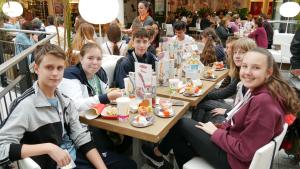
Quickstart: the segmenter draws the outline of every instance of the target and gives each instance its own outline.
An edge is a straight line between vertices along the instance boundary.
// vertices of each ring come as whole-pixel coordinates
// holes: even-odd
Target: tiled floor
[[[289,157],[283,150],[281,150],[278,155],[274,160],[273,167],[273,169],[300,169],[300,164],[296,164],[296,162],[291,158],[293,157]],[[144,164],[142,168],[143,169],[154,169],[154,168],[148,165],[149,164]],[[177,167],[173,169],[178,169]]]

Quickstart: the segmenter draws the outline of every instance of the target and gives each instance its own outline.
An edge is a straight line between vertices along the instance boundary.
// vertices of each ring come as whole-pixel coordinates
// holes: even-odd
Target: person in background
[[[300,112],[300,102],[295,92],[282,77],[276,63],[273,58],[272,54],[265,49],[259,48],[255,48],[250,51],[244,56],[240,72],[240,78],[243,84],[248,90],[245,96],[239,101],[238,107],[232,111],[226,122],[222,124],[217,128],[212,122],[204,123],[195,121],[191,119],[180,119],[177,123],[168,133],[162,141],[156,146],[144,144],[142,147],[142,155],[156,166],[164,166],[163,155],[167,155],[172,148],[179,168],[181,169],[184,163],[185,163],[195,156],[199,156],[215,168],[230,169],[248,169],[255,153],[258,149],[267,144],[275,137],[279,135],[283,130],[284,116],[291,112]]]
[[[211,20],[211,15],[207,13],[205,14],[204,14],[203,18],[201,20],[200,24],[201,30],[204,30],[209,27],[213,24],[210,20]]]
[[[151,15],[152,15],[151,7],[151,3],[145,0],[143,0],[138,3],[138,10],[139,16],[138,16],[133,20],[132,25],[138,25],[136,24],[142,25],[142,27],[148,26],[149,25],[151,26],[154,22],[154,21]],[[131,25],[130,29],[127,29],[121,31],[124,33],[131,34],[133,30]]]
[[[147,52],[147,50],[150,44],[150,37],[146,29],[144,28],[140,28],[133,36],[133,43],[134,49],[132,50],[128,50],[127,56],[122,60],[116,68],[115,70],[116,74],[116,86],[122,89],[122,88],[126,87],[124,85],[124,80],[122,79],[126,78],[130,71],[131,72],[135,72],[134,62],[135,63],[136,62],[150,64],[152,65],[152,69],[155,70],[155,62],[157,61],[156,56],[149,52]]]
[[[93,105],[101,103],[102,104],[107,104],[111,101],[123,95],[119,90],[113,90],[108,93],[108,86],[107,84],[109,79],[107,79],[106,73],[102,67],[101,69],[102,59],[102,51],[100,47],[95,43],[87,43],[81,48],[80,55],[80,61],[77,65],[73,66],[67,68],[64,73],[64,77],[59,87],[60,90],[69,97],[74,100],[75,106],[78,112],[83,112],[89,110]],[[106,164],[108,168],[119,169],[136,169],[136,165],[135,162],[124,156],[114,153],[115,148],[113,143],[106,133],[108,131],[100,129],[96,127],[88,126],[92,137],[99,152],[103,152],[103,159]]]
[[[171,42],[175,43],[175,42],[180,46],[185,47],[183,46],[189,45],[196,42],[195,41],[192,36],[186,35],[186,23],[182,21],[178,21],[176,22],[175,22],[173,26],[175,31],[175,37],[174,35],[171,39]]]
[[[107,169],[99,153],[96,149],[87,128],[82,126],[79,121],[79,115],[72,100],[60,92],[57,88],[62,79],[65,65],[65,53],[58,46],[50,44],[45,44],[36,54],[34,69],[38,77],[37,81],[19,97],[12,102],[10,108],[10,114],[0,130],[0,146],[1,152],[0,157],[1,161],[0,164],[11,161],[11,162],[29,157],[33,159],[41,168],[46,169],[60,168],[66,166],[74,161],[77,167],[84,169],[98,168]]]
[[[54,21],[55,23],[55,17],[51,15],[47,17],[47,26],[45,28],[45,32],[48,33],[56,33],[56,29],[55,25]]]
[[[235,36],[231,36],[227,39],[226,43],[226,47],[225,51],[226,55],[226,66],[229,70],[230,68],[230,63],[233,61],[231,61],[233,57],[233,45],[235,41],[239,39],[239,38]],[[231,77],[228,75],[227,75],[222,82],[219,88],[223,88],[227,86],[227,85],[231,83]]]
[[[201,36],[202,36],[202,42],[205,44],[202,52],[200,56],[200,60],[204,65],[208,65],[217,61],[226,61],[226,57],[225,54],[221,41],[213,28],[206,28],[203,32]]]
[[[13,17],[4,17],[4,23],[3,27],[7,29],[20,29],[21,27],[18,21],[17,22],[17,18]]]
[[[50,40],[50,43],[52,43],[59,46],[64,50],[66,51],[68,46],[67,41],[67,39],[65,42],[64,35],[65,28],[64,25],[64,21],[63,17],[59,17],[61,16],[57,17],[56,18],[56,22],[55,24],[57,25],[58,35],[57,35]]]
[[[229,20],[227,17],[224,17],[220,22],[218,27],[217,27],[215,31],[216,31],[216,33],[221,40],[222,44],[225,49],[226,46],[226,42],[229,36],[231,36],[234,34],[230,33],[230,32],[228,28]]]
[[[248,35],[248,37],[254,39],[258,47],[267,48],[268,48],[268,39],[267,34],[263,26],[263,19],[260,17],[258,17],[255,22],[255,30]]]
[[[263,22],[263,26],[267,34],[268,42],[268,49],[271,49],[272,47],[273,41],[273,37],[274,33],[273,28],[269,22],[268,23],[268,18],[266,14],[262,13],[261,15],[260,13],[260,17],[261,17]]]
[[[228,26],[231,30],[233,33],[238,32],[239,32],[240,24],[240,16],[237,14],[236,14],[232,16],[231,21]]]
[[[152,40],[151,39],[151,44],[154,48],[158,48],[159,47],[160,37],[160,29],[159,24],[158,22],[154,22],[154,25],[153,23],[152,27],[154,30],[154,34]]]
[[[295,34],[291,43],[290,49],[292,56],[290,60],[291,65],[291,69],[300,69],[300,28],[298,28]]]
[[[245,30],[249,32],[253,29],[251,28],[254,28],[255,24],[255,21],[252,15],[252,14],[249,13],[247,16],[247,20],[245,21],[244,26]]]
[[[107,34],[108,41],[104,43],[103,43],[101,47],[103,51],[103,54],[114,55],[120,55],[125,56],[127,52],[127,45],[125,42],[121,41],[121,30],[119,26],[115,23],[111,23],[109,26],[109,28]]]
[[[33,29],[33,30],[38,31],[46,32],[45,31],[45,26],[43,22],[37,17],[36,17],[31,21]],[[46,34],[40,34],[39,33],[38,38],[39,41],[45,38],[46,36]]]
[[[33,45],[37,42],[38,42],[38,36],[37,34],[27,33],[19,32],[16,37],[14,42],[16,47],[16,55],[20,53],[26,49]],[[25,30],[34,30],[33,26],[31,22],[26,22],[22,25],[22,29]],[[33,59],[32,55],[29,55],[28,59],[28,63],[29,63],[33,62],[34,58]]]
[[[231,110],[234,105],[230,105],[223,100],[230,97],[234,97],[237,93],[239,88],[238,84],[240,81],[239,74],[243,58],[246,53],[257,46],[254,40],[247,38],[241,38],[233,42],[233,55],[229,56],[228,59],[230,65],[229,72],[230,83],[226,86],[222,88],[217,89],[210,92],[208,94],[197,106],[197,111],[193,114],[192,119],[202,122],[206,122],[210,121],[214,122],[221,123],[225,120],[226,114]]]

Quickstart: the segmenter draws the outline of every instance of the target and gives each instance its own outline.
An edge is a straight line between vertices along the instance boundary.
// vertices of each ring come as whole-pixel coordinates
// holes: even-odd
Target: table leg
[[[142,157],[141,152],[142,141],[136,138],[133,138],[132,154],[133,161],[134,159],[137,164],[137,168],[139,169],[142,168],[142,167],[144,163],[144,161]]]

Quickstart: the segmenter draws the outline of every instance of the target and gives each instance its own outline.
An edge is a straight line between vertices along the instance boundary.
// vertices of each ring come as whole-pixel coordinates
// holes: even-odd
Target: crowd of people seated
[[[34,160],[43,168],[51,168],[62,167],[74,161],[76,168],[88,169],[90,168],[133,169],[137,168],[136,162],[124,154],[132,144],[131,138],[127,136],[116,136],[122,139],[118,143],[111,137],[117,133],[111,133],[105,130],[79,123],[79,112],[87,110],[93,105],[98,103],[107,104],[123,95],[118,89],[109,90],[108,80],[105,70],[101,67],[103,60],[112,55],[123,55],[116,63],[113,82],[114,86],[120,89],[125,87],[123,79],[127,77],[130,72],[135,72],[135,62],[150,64],[155,72],[155,63],[160,60],[162,36],[160,24],[154,21],[149,1],[140,1],[138,5],[138,15],[133,21],[129,29],[123,29],[117,21],[110,23],[106,36],[107,40],[100,45],[93,25],[85,21],[80,16],[76,17],[70,52],[66,56],[67,46],[63,38],[64,27],[62,18],[49,16],[46,27],[39,19],[17,23],[12,19],[8,20],[4,28],[34,30],[41,30],[48,33],[59,32],[50,42],[41,47],[29,61],[34,63],[34,70],[38,78],[34,85],[26,91],[10,105],[10,114],[0,130],[0,165],[4,163],[30,157]],[[261,15],[254,21],[250,18],[248,23],[243,25],[238,15],[228,16],[220,16],[218,23],[214,22],[210,14],[206,14],[201,20],[201,42],[187,34],[187,24],[185,20],[175,21],[173,25],[175,35],[169,38],[169,43],[175,43],[179,46],[189,46],[198,42],[203,44],[204,48],[201,53],[196,53],[197,59],[207,66],[217,61],[225,63],[229,72],[219,88],[212,91],[199,103],[193,111],[191,119],[184,118],[178,121],[158,145],[146,144],[142,145],[142,155],[156,168],[170,168],[174,167],[163,157],[173,149],[178,167],[182,168],[183,164],[195,156],[200,156],[204,158],[213,166],[217,168],[248,168],[255,152],[283,130],[284,115],[300,112],[300,102],[295,90],[283,79],[277,66],[272,56],[266,49],[271,47],[273,34],[265,15]],[[25,33],[17,33],[15,40],[16,44],[26,45],[17,47],[18,54],[41,39],[37,34]],[[253,30],[245,37],[236,36],[240,30]],[[233,98],[234,103],[225,103],[226,98]]]

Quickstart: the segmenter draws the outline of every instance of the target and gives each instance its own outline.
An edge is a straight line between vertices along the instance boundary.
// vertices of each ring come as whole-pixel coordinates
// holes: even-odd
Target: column
[[[270,0],[263,0],[263,4],[262,13],[268,14],[266,13],[268,13],[269,1]]]
[[[47,0],[48,8],[48,15],[54,15],[55,14],[53,9],[55,9],[53,7],[52,0]],[[54,3],[54,2],[53,1],[53,3]]]
[[[121,23],[125,24],[124,21],[124,1],[122,0],[118,0],[119,6],[119,12],[117,17]]]

